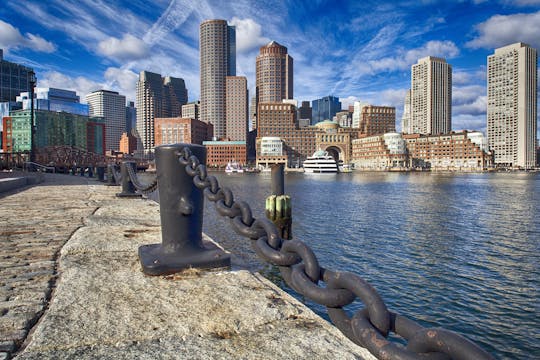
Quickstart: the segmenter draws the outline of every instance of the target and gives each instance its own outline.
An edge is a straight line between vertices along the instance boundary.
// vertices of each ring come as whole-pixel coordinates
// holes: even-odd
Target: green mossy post
[[[292,222],[292,209],[290,196],[284,194],[284,166],[282,164],[272,166],[272,190],[273,194],[266,199],[266,205],[265,207],[266,217],[274,223],[279,230],[282,239],[290,240],[292,236],[291,226]]]

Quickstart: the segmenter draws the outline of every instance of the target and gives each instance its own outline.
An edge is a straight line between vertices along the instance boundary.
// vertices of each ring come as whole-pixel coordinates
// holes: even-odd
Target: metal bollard
[[[117,185],[114,177],[113,171],[113,164],[109,164],[107,168],[107,186],[115,186]]]
[[[132,161],[125,161],[121,163],[121,172],[122,180],[121,178],[122,188],[122,192],[115,195],[118,197],[123,197],[128,198],[141,197],[142,195],[135,192],[135,188],[130,178],[128,171],[127,166],[131,166],[133,170],[137,171],[136,170],[136,163]]]
[[[93,178],[94,171],[94,167],[92,166],[91,165],[88,169],[88,176],[89,178]]]
[[[97,170],[98,181],[103,182],[104,182],[105,168],[103,166],[99,166],[95,169]]]
[[[80,176],[83,177],[84,177],[85,173],[85,167],[81,166],[80,169]]]
[[[204,201],[203,192],[194,186],[192,177],[187,174],[184,166],[179,164],[177,152],[187,146],[203,165],[206,161],[206,150],[204,146],[188,144],[174,144],[155,147],[155,155],[162,229],[162,244],[156,244],[139,246],[139,256],[143,272],[148,275],[162,275],[175,273],[188,268],[217,268],[230,266],[230,255],[218,247],[208,248],[202,243],[202,230]]]
[[[292,232],[291,228],[292,224],[292,209],[290,196],[284,194],[284,165],[282,164],[272,165],[271,174],[272,195],[268,197],[267,196],[265,209],[266,217],[274,223],[279,230],[280,235],[282,239],[290,240],[292,237]]]

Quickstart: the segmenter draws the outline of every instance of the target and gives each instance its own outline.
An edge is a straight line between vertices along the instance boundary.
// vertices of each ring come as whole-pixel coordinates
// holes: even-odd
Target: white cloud
[[[518,42],[525,42],[536,48],[540,48],[540,11],[528,14],[498,15],[493,16],[486,21],[475,26],[479,36],[466,43],[466,46],[473,48],[484,48],[489,49],[496,48]]]
[[[477,115],[481,115],[486,113],[487,105],[487,96],[479,96],[471,102],[453,106],[452,110],[453,114],[460,115],[470,115],[472,116]]]
[[[74,78],[56,71],[42,73],[38,78],[38,82],[37,86],[42,87],[50,87],[63,89],[76,91],[77,95],[80,95],[81,102],[85,102],[85,96],[89,93],[103,88],[103,84],[96,82],[85,77],[79,76]]]
[[[111,37],[100,42],[98,46],[98,50],[101,54],[113,59],[121,62],[140,59],[146,57],[149,52],[149,48],[146,43],[130,34],[125,34],[122,39]]]
[[[229,24],[236,27],[236,48],[237,52],[242,53],[248,52],[270,42],[270,39],[262,36],[262,29],[261,25],[256,22],[252,19],[240,19],[236,17],[233,17]]]
[[[463,114],[461,115],[456,115],[452,117],[452,130],[456,131],[463,130],[473,130],[480,131],[486,134],[486,118],[485,114],[483,115],[475,115]]]
[[[56,51],[56,46],[51,42],[47,41],[41,37],[27,32],[24,37],[19,30],[8,23],[0,20],[0,47],[7,49],[12,48],[18,48],[20,47],[32,49],[36,51],[50,53]]]
[[[118,92],[122,95],[126,96],[128,101],[135,101],[136,83],[138,79],[138,74],[128,69],[124,69],[118,68],[110,67],[105,71],[104,76],[106,83],[106,89],[110,89]]]

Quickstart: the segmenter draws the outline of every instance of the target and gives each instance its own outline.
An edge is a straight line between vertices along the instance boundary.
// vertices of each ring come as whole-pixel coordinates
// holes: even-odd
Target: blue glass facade
[[[338,98],[333,96],[327,96],[320,99],[314,100],[312,102],[312,118],[311,125],[314,125],[322,121],[327,120],[333,121],[332,120],[336,113],[342,110],[342,105]]]
[[[74,91],[51,88],[36,88],[35,95],[34,106],[36,110],[42,110],[58,112],[65,112],[78,115],[89,116],[89,106],[86,104],[81,104],[79,98]],[[17,97],[17,101],[22,102],[22,107],[25,111],[30,109],[30,96],[29,92],[23,92]]]

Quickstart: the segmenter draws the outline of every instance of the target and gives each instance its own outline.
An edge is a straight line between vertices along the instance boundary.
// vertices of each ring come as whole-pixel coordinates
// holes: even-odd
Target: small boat
[[[305,160],[303,164],[305,174],[306,173],[338,173],[338,167],[336,162],[334,158],[325,151],[319,150]]]
[[[343,173],[348,173],[352,172],[352,170],[349,164],[345,164],[339,167],[339,171]]]
[[[239,163],[235,162],[229,162],[226,167],[225,170],[226,173],[243,173],[244,171],[242,167]]]

